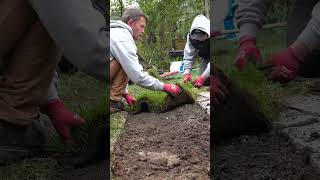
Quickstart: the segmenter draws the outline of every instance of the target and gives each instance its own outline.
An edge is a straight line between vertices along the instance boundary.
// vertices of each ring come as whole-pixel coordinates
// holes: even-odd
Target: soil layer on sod
[[[319,175],[311,165],[310,162],[310,153],[306,150],[302,150],[295,147],[288,138],[281,135],[278,133],[272,132],[256,136],[241,136],[217,145],[213,148],[212,155],[213,160],[212,164],[213,179],[217,180],[228,179],[232,179],[245,180],[250,179],[254,180],[273,179],[307,180],[319,179]]]
[[[210,134],[209,130],[210,126],[209,115],[197,104],[188,104],[165,113],[142,113],[135,115],[129,115],[123,130],[123,132],[115,146],[112,161],[112,174],[115,179],[159,179],[163,178],[168,179],[176,178],[189,179],[199,178],[204,179],[209,179],[209,158]]]

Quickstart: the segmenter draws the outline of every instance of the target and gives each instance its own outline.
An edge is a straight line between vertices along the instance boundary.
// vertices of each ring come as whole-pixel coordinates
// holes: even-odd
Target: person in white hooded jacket
[[[125,10],[122,16],[121,21],[115,21],[111,20],[110,25],[110,97],[110,107],[111,113],[123,109],[123,105],[121,102],[121,98],[124,97],[129,105],[132,105],[135,101],[134,96],[130,95],[127,89],[128,79],[132,80],[136,84],[148,89],[157,90],[161,90],[169,94],[174,96],[178,95],[181,91],[179,87],[173,84],[165,84],[154,77],[149,75],[144,71],[142,66],[139,62],[137,54],[137,49],[135,41],[139,40],[141,36],[144,31],[145,26],[148,19],[144,13],[140,9],[136,8],[130,8]]]
[[[196,87],[200,87],[204,85],[205,81],[210,75],[210,20],[203,15],[199,15],[194,18],[190,31],[187,36],[187,42],[185,46],[184,53],[183,61],[184,65],[184,83],[191,82],[192,78],[190,73],[192,69],[192,67],[194,63],[194,57],[197,52],[200,57],[201,57],[202,61],[200,69],[200,76],[195,79],[194,86]]]

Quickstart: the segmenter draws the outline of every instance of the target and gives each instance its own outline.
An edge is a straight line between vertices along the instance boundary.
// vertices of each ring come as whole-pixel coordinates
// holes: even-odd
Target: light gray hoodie
[[[137,48],[134,40],[132,36],[133,32],[130,26],[125,23],[121,21],[115,21],[111,20],[110,23],[110,61],[114,59],[118,60],[124,70],[129,78],[135,83],[143,87],[150,89],[158,90],[162,90],[164,84],[154,77],[149,75],[143,70],[143,66],[139,62],[137,54]]]
[[[184,63],[184,73],[190,73],[191,70],[194,63],[194,57],[198,51],[198,50],[194,48],[192,44],[190,43],[189,38],[190,33],[195,29],[198,29],[207,33],[209,39],[210,35],[210,20],[203,15],[199,15],[195,17],[191,26],[191,28],[187,36],[187,42],[185,46],[184,53],[183,61]],[[207,68],[205,72],[210,72],[210,64],[206,67],[209,67],[209,69]]]

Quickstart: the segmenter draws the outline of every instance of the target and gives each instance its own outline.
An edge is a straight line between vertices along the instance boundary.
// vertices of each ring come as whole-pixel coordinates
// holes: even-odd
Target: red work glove
[[[128,94],[124,94],[123,96],[126,100],[126,101],[129,106],[133,105],[136,101],[135,97],[127,93]]]
[[[184,83],[191,82],[192,81],[192,77],[191,77],[190,73],[186,73],[184,76]]]
[[[284,50],[274,55],[268,60],[264,62],[263,61],[262,67],[258,68],[264,70],[267,77],[270,80],[276,81],[282,83],[286,83],[294,79],[296,76],[298,72],[300,66],[303,62],[305,57],[309,51],[308,50],[304,45],[299,44],[295,44],[291,46],[290,46]]]
[[[212,75],[210,77],[211,88],[210,92],[210,96],[212,100],[211,104],[212,102],[213,107],[215,107],[222,103],[227,95],[228,93],[228,91],[224,84],[223,85],[220,81],[216,76]]]
[[[219,31],[212,31],[214,32],[210,32],[210,36],[214,38],[217,38],[223,36],[223,34]]]
[[[241,38],[240,39],[240,43],[239,47],[235,60],[235,66],[240,70],[242,70],[248,62],[255,63],[253,64],[261,63],[262,61],[261,55],[259,50],[256,46],[256,38],[249,36],[245,36]]]
[[[202,87],[204,83],[206,78],[201,76],[199,76],[194,82],[194,86],[198,88]]]
[[[177,96],[181,93],[181,89],[176,85],[172,84],[164,84],[163,91],[167,93],[172,96]]]
[[[81,125],[81,124],[85,122],[82,118],[70,111],[65,107],[63,102],[60,100],[56,99],[51,101],[45,105],[41,106],[40,109],[41,112],[48,115],[50,119],[58,134],[62,137],[65,142],[72,142],[72,141],[69,129],[72,127],[77,127]]]

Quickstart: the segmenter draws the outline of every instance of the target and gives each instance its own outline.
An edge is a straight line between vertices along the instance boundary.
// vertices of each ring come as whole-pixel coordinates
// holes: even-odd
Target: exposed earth
[[[306,149],[302,149],[296,148],[292,141],[284,136],[274,132],[269,133],[256,136],[241,136],[215,146],[214,147],[212,152],[213,160],[212,166],[213,170],[213,179],[219,180],[228,179],[234,179],[245,180],[250,179],[254,180],[273,179],[308,180],[319,179],[319,175],[310,163],[310,152]]]
[[[99,161],[101,162],[96,162],[84,167],[80,168],[75,168],[71,166],[65,166],[59,165],[56,169],[56,174],[54,180],[62,180],[60,179],[69,180],[100,180],[107,179],[109,170],[108,161]]]
[[[128,116],[123,132],[115,145],[112,160],[112,174],[115,179],[205,179],[209,179],[209,173],[210,166],[209,161],[210,131],[209,133],[210,125],[209,116],[206,112],[206,110],[201,108],[198,104],[188,104],[165,113],[142,113]]]

